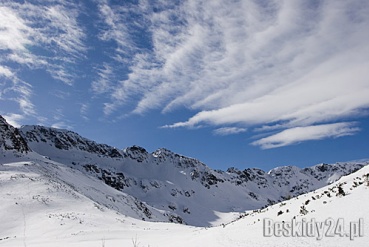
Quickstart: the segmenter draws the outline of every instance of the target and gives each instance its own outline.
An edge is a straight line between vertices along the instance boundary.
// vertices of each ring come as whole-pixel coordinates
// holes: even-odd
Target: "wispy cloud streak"
[[[216,135],[224,136],[229,135],[237,134],[242,133],[247,131],[248,130],[244,128],[234,127],[224,127],[216,129],[212,132]]]
[[[280,132],[256,141],[252,144],[265,148],[272,148],[295,143],[310,139],[298,133],[299,138],[291,141],[287,135],[305,128],[319,132],[319,139],[340,136],[324,130],[323,126],[355,133],[349,131],[350,126],[333,125],[352,119],[357,121],[363,110],[369,108],[369,59],[369,31],[369,1],[260,1],[248,0],[242,1],[206,0],[164,1],[159,0],[119,1],[97,0],[86,4],[97,13],[87,13],[97,20],[91,24],[80,24],[84,4],[73,1],[35,0],[22,2],[7,0],[0,3],[0,78],[4,78],[1,94],[18,91],[18,96],[12,96],[25,114],[36,114],[32,100],[33,85],[29,85],[10,64],[18,64],[20,69],[44,69],[55,79],[72,86],[78,77],[78,63],[90,55],[98,58],[87,65],[90,74],[91,110],[94,99],[105,100],[98,103],[106,116],[126,114],[128,108],[130,113],[143,114],[151,110],[158,110],[165,114],[170,114],[183,107],[196,112],[193,116],[176,123],[168,123],[167,128],[213,126],[215,135],[221,135],[257,131],[262,135],[272,129]],[[86,34],[86,28],[97,28]],[[86,41],[92,36],[91,42]]]
[[[84,42],[85,34],[78,21],[79,11],[79,6],[71,1],[40,1],[36,0],[23,2],[6,0],[0,3],[0,76],[8,78],[2,85],[1,91],[6,98],[15,101],[19,104],[19,110],[26,115],[36,115],[36,107],[32,101],[33,91],[33,86],[28,82],[30,78],[21,78],[21,73],[25,71],[31,71],[37,69],[41,69],[48,72],[51,77],[72,86],[77,75],[75,70],[71,69],[76,62],[84,57],[87,48]]]
[[[369,23],[369,3],[363,2],[352,5],[343,1],[325,3],[279,2],[270,2],[266,5],[250,1],[225,3],[221,1],[194,2],[188,1],[175,14],[183,17],[185,23],[181,33],[181,39],[173,43],[170,38],[162,39],[155,46],[155,55],[160,54],[163,62],[161,67],[155,70],[153,80],[161,81],[158,85],[144,93],[135,111],[143,112],[152,108],[161,108],[166,112],[180,105],[199,110],[198,114],[185,121],[172,124],[166,127],[191,127],[205,123],[217,126],[239,124],[246,126],[273,125],[283,128],[305,127],[349,117],[356,117],[361,110],[369,107],[369,85],[367,79],[369,75],[369,61],[365,58],[369,55],[368,34],[366,27]],[[166,33],[166,27],[153,29],[153,37]],[[135,82],[126,80],[124,86]]]
[[[254,145],[260,146],[263,149],[269,149],[274,148],[281,147],[294,144],[304,141],[318,140],[328,138],[335,138],[357,134],[356,133],[360,130],[357,126],[356,128],[354,123],[337,123],[333,124],[317,125],[312,126],[302,127],[296,127],[284,130],[276,134],[263,138],[252,143]]]

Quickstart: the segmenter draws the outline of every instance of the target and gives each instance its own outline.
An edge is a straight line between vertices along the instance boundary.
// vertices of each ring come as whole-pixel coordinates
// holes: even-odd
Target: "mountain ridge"
[[[45,158],[49,162],[57,162],[64,165],[70,169],[74,169],[88,177],[99,180],[114,189],[134,197],[133,207],[141,212],[136,218],[152,221],[168,221],[198,226],[206,226],[219,224],[217,213],[232,213],[237,214],[250,209],[256,209],[268,206],[289,198],[309,192],[331,183],[343,176],[352,173],[368,163],[352,163],[320,164],[315,166],[304,168],[289,166],[277,167],[267,172],[257,168],[248,168],[241,170],[233,167],[226,171],[214,170],[198,160],[181,155],[164,148],[160,148],[151,153],[138,146],[133,146],[120,150],[105,144],[99,144],[72,131],[31,125],[15,129],[2,129],[2,136],[9,131],[19,132],[18,138],[22,138],[29,149]],[[114,202],[101,202],[106,206],[113,208],[119,208],[119,199]]]

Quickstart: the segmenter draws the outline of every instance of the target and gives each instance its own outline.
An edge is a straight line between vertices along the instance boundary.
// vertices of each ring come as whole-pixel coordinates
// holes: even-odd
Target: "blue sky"
[[[1,0],[0,6],[0,112],[12,125],[37,124],[73,130],[90,139],[122,148],[135,144],[145,147],[149,152],[162,147],[199,159],[211,167],[219,169],[235,166],[240,168],[255,167],[266,169],[281,165],[309,166],[322,162],[333,162],[368,158],[369,120],[368,116],[369,102],[369,2],[364,0],[346,1],[240,1],[202,0],[190,1],[135,0],[130,1],[96,0],[75,1],[69,0]]]

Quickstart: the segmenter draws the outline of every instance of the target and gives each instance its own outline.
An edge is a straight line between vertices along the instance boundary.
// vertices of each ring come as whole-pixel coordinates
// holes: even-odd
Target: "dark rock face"
[[[310,167],[305,168],[301,170],[301,173],[311,176],[320,181],[325,180],[330,176],[335,173],[337,173],[341,175],[342,176],[353,173],[354,172],[360,169],[365,165],[361,164],[354,164],[339,163],[335,164],[321,164]]]
[[[143,212],[146,217],[150,219],[152,217],[152,213],[149,209],[145,204],[145,203],[142,202],[138,200],[137,201],[136,199],[135,204],[139,210]]]
[[[42,142],[47,143],[56,148],[62,150],[70,150],[75,149],[113,158],[121,158],[124,156],[117,149],[112,147],[105,144],[99,144],[86,138],[81,137],[80,135],[76,133],[71,131],[45,127],[41,126],[25,126],[21,128],[21,133],[28,142],[32,142],[37,143]]]
[[[102,169],[95,165],[89,164],[87,164],[83,166],[87,172],[91,173],[92,174],[101,180],[106,184],[115,189],[121,191],[123,191],[124,188],[129,186],[129,184],[125,177],[123,173],[121,172],[108,171],[107,169]]]
[[[248,168],[242,171],[241,171],[236,168],[232,167],[227,170],[227,173],[233,174],[231,182],[235,183],[236,185],[247,186],[248,183],[256,183],[258,187],[263,188],[267,188],[268,186],[268,181],[272,180],[271,179],[271,176],[264,171],[260,169],[256,168]]]
[[[170,215],[167,217],[169,218],[169,222],[175,223],[184,224],[184,221],[183,220],[180,216]]]
[[[171,163],[175,166],[181,168],[193,168],[206,167],[206,165],[199,161],[199,160],[181,155],[164,148],[160,148],[153,152],[152,155],[156,160],[159,163],[165,162],[169,162]]]
[[[31,150],[28,146],[26,141],[25,140],[21,135],[18,129],[14,127],[7,123],[5,119],[1,116],[0,117],[0,148],[4,149],[5,150],[14,150],[22,153],[31,151]]]
[[[149,154],[144,148],[134,145],[134,146],[126,148],[124,151],[124,156],[125,158],[129,158],[133,160],[135,160],[140,163],[146,162],[147,164]]]
[[[210,189],[210,186],[215,185],[219,182],[224,182],[224,180],[216,177],[215,175],[209,172],[205,171],[204,173],[203,171],[203,175],[201,181],[201,182],[206,188]]]

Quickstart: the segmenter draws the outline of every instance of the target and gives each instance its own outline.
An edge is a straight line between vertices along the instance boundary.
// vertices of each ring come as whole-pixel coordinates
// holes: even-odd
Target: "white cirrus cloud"
[[[272,137],[299,128],[307,128],[355,120],[369,107],[369,42],[369,1],[256,1],[252,0],[236,1],[212,0],[165,1],[159,0],[119,1],[97,0],[90,3],[98,12],[89,14],[97,19],[92,25],[80,23],[83,3],[78,4],[73,1],[35,0],[22,3],[9,0],[3,0],[0,5],[0,76],[5,79],[8,88],[17,88],[9,82],[10,77],[17,78],[17,71],[10,69],[9,63],[18,63],[21,68],[43,68],[54,78],[71,86],[78,77],[78,61],[85,59],[88,48],[96,49],[101,62],[91,77],[91,88],[94,98],[103,98],[103,112],[108,116],[131,107],[131,113],[142,114],[154,109],[167,114],[184,107],[196,112],[192,117],[164,126],[172,128],[210,125],[215,128],[214,133],[231,133],[234,126],[267,134],[268,130],[281,131]],[[24,94],[29,101],[32,93],[26,94],[19,91],[19,103],[24,112],[32,113],[32,102],[28,101],[31,108],[27,110]],[[86,28],[98,28],[88,34],[97,39],[87,45]],[[318,139],[333,137],[329,131],[322,132]],[[293,143],[287,137],[279,143]]]
[[[78,19],[79,14],[78,6],[69,1],[57,2],[50,2],[49,4],[31,3],[17,3],[13,1],[3,1],[0,6],[0,50],[7,52],[7,58],[15,62],[26,64],[30,66],[48,66],[51,70],[56,61],[58,65],[62,62],[73,62],[73,58],[80,57],[87,49],[84,41],[85,37],[85,33],[79,24]],[[36,51],[35,47],[43,51]],[[46,53],[52,53],[47,57]]]
[[[108,64],[104,63],[101,68],[97,68],[97,76],[98,78],[92,82],[91,87],[94,93],[99,94],[110,92],[113,90],[112,85],[111,85],[115,75],[112,67]]]
[[[84,58],[87,48],[84,42],[86,37],[85,33],[78,20],[80,13],[79,5],[72,1],[40,1],[36,0],[23,2],[6,0],[0,2],[0,50],[1,54],[0,63],[0,75],[8,79],[1,85],[2,94],[7,100],[16,101],[23,114],[37,116],[36,107],[32,101],[33,87],[30,83],[31,80],[22,78],[23,72],[32,71],[40,69],[48,72],[50,76],[57,80],[61,81],[68,85],[72,85],[77,75],[76,62]]]
[[[126,97],[139,98],[134,112],[141,113],[154,108],[162,108],[165,112],[181,106],[201,110],[217,110],[242,104],[253,104],[258,108],[265,102],[267,106],[274,102],[273,97],[280,97],[281,88],[286,88],[289,98],[294,98],[289,94],[301,93],[300,85],[309,88],[310,92],[318,89],[322,92],[332,89],[333,81],[325,82],[325,79],[338,80],[337,84],[347,87],[351,82],[366,76],[367,63],[364,54],[368,54],[368,46],[366,41],[369,35],[365,30],[368,23],[368,3],[352,4],[337,0],[333,3],[271,2],[265,5],[251,1],[234,2],[214,1],[186,1],[179,5],[154,1],[153,5],[154,11],[142,4],[151,35],[153,49],[134,54],[128,77],[117,84],[116,92],[111,95],[116,104],[125,103]],[[298,109],[330,98],[318,94],[317,99],[305,100],[294,107]],[[128,40],[133,37],[125,27],[123,35],[116,35],[115,40]],[[346,77],[355,70],[357,65],[361,67],[360,74],[348,82]],[[330,96],[342,95],[342,90],[333,90]],[[361,80],[353,83],[360,87],[367,89]],[[334,78],[334,72],[340,72],[344,79]],[[280,104],[282,113],[286,103],[282,101]]]
[[[30,85],[30,84],[20,80],[16,77],[11,77],[12,81],[11,85],[8,86],[10,87],[6,87],[2,90],[0,90],[0,99],[4,100],[8,100],[14,102],[19,105],[19,110],[21,111],[24,116],[28,115],[36,115],[35,105],[33,104],[31,100],[33,93],[32,85]]]
[[[247,129],[246,128],[232,127],[224,127],[216,129],[212,132],[216,135],[220,135],[222,136],[236,134],[242,133],[247,131]]]
[[[355,123],[347,122],[339,123],[318,125],[302,127],[296,127],[284,130],[278,133],[261,139],[253,142],[252,145],[260,146],[263,149],[269,149],[274,148],[281,147],[294,144],[305,141],[315,140],[319,140],[327,138],[335,138],[345,136],[353,135],[357,133],[360,129],[357,127],[355,127]]]
[[[15,75],[14,74],[8,67],[2,66],[0,64],[0,76],[7,78],[11,78]]]
[[[152,75],[152,80],[157,80],[158,85],[149,88],[143,93],[135,111],[143,112],[152,108],[162,108],[165,112],[180,106],[184,106],[200,111],[186,121],[171,124],[164,127],[192,127],[204,124],[223,126],[235,124],[247,127],[255,126],[260,130],[267,128],[285,129],[315,125],[347,118],[360,116],[363,110],[369,108],[369,62],[367,58],[369,54],[369,33],[366,28],[369,23],[369,3],[361,1],[352,4],[342,1],[316,3],[300,2],[270,2],[266,5],[249,1],[226,3],[222,1],[207,1],[187,4],[177,12],[185,21],[186,25],[182,27],[181,38],[172,40],[168,37],[158,40],[155,52],[162,58],[162,66],[146,73]],[[153,32],[153,36],[167,34],[166,28],[159,25]],[[127,79],[122,86],[126,86],[136,82]],[[326,133],[326,138],[330,137],[330,133]],[[162,17],[165,23],[169,21]]]
[[[80,113],[81,117],[85,120],[89,120],[89,118],[87,117],[90,106],[88,105],[90,104],[82,103],[80,109]]]
[[[102,29],[99,38],[105,41],[113,40],[117,43],[117,47],[116,51],[124,52],[130,50],[133,46],[131,42],[127,24],[120,18],[126,15],[120,13],[120,11],[124,11],[124,8],[112,8],[107,0],[104,0],[99,2],[98,8],[100,16],[106,27]]]
[[[26,46],[32,44],[30,37],[33,33],[33,31],[22,18],[20,18],[16,11],[11,8],[0,5],[0,50],[23,51],[27,50]]]

